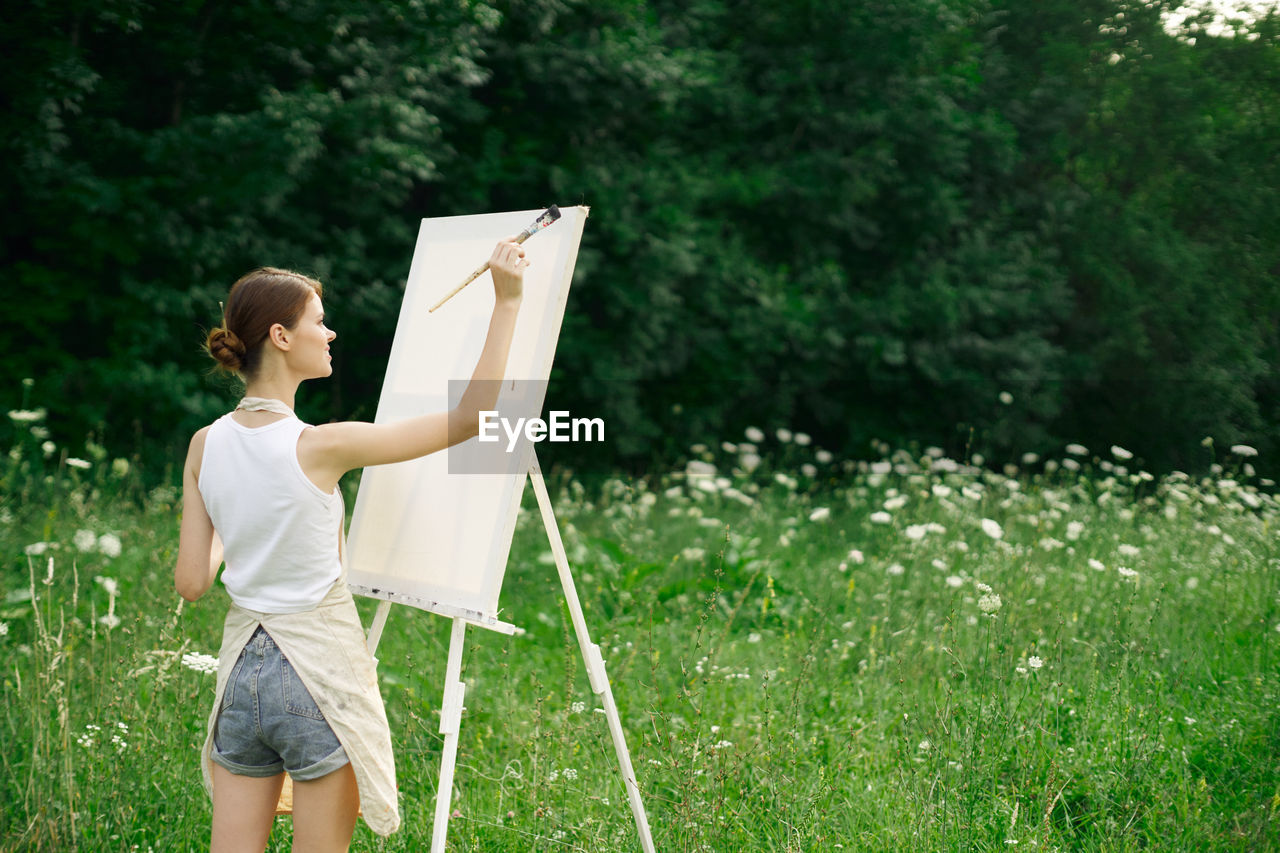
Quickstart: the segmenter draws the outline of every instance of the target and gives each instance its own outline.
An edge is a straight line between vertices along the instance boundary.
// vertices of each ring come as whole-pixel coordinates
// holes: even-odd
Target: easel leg
[[[450,641],[439,732],[445,736],[433,828],[431,853],[443,853],[451,807],[453,781],[465,683],[460,680],[461,663],[466,624],[463,619],[454,617]]]
[[[367,645],[371,656],[376,656],[376,650],[387,619],[391,601],[384,599],[379,603],[371,623],[367,638]]]
[[[534,454],[529,472],[550,542],[571,617],[593,692],[601,696],[634,819],[644,853],[655,853],[646,814],[631,762],[620,718],[607,677],[599,646],[591,642],[564,548],[554,516],[550,500],[537,459]]]

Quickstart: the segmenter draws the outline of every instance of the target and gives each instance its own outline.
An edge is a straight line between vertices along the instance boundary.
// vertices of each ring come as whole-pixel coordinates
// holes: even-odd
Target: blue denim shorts
[[[348,763],[348,756],[301,679],[267,632],[260,625],[242,651],[228,679],[215,728],[212,760],[238,776],[269,777],[286,770],[296,781],[308,781],[320,778]]]

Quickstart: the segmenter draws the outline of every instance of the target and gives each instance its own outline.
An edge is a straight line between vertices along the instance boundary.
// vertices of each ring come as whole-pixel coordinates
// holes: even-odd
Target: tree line
[[[1275,13],[1222,33],[1204,16],[1167,28],[1174,0],[845,0],[506,0],[97,1],[31,0],[3,28],[0,271],[8,301],[0,325],[4,395],[18,406],[25,376],[64,441],[87,435],[167,463],[193,430],[226,410],[236,390],[211,372],[200,345],[232,280],[256,265],[288,266],[321,278],[338,337],[333,381],[306,391],[299,408],[310,420],[373,416],[419,218],[575,203],[591,207],[547,399],[610,423],[605,464],[636,468],[695,442],[739,438],[745,426],[800,428],[829,450],[862,456],[872,438],[982,451],[993,462],[1058,451],[1067,442],[1131,448],[1153,470],[1204,466],[1203,437],[1256,446],[1263,464],[1280,450],[1280,157],[1280,22]]]

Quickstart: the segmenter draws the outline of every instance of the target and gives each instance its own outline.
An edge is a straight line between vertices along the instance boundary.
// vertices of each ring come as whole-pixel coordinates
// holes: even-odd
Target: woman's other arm
[[[175,586],[185,600],[194,601],[201,597],[212,585],[223,559],[223,545],[208,514],[198,487],[199,463],[203,456],[204,443],[208,427],[195,434],[190,444],[183,477],[183,508],[178,555],[175,570]]]

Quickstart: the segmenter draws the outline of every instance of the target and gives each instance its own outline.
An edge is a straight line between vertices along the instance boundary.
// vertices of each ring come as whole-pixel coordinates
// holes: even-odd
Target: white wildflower
[[[1077,541],[1083,532],[1085,527],[1084,523],[1079,521],[1070,521],[1067,526],[1066,538],[1071,541]]]
[[[979,609],[988,614],[993,614],[1001,608],[1002,604],[1001,596],[992,592],[984,595],[979,599],[978,604]]]
[[[964,579],[956,575],[951,575],[945,578],[945,581],[947,585],[953,588],[958,588],[963,585]]]
[[[1117,572],[1123,577],[1129,578],[1138,576],[1138,572],[1126,567],[1121,566],[1117,568]]]
[[[860,550],[854,549],[849,551],[848,558],[850,560],[856,564],[861,564],[864,562],[865,558],[863,554]]]
[[[750,472],[754,471],[759,465],[761,461],[761,457],[757,454],[752,452],[742,454],[739,458],[739,463],[745,471]]]
[[[52,441],[47,440],[42,443],[41,448],[45,458],[51,458],[57,449],[56,444]]]
[[[932,494],[936,497],[943,498],[947,497],[951,494],[952,490],[950,487],[943,484],[933,484],[931,488]]]
[[[738,446],[731,442],[725,441],[720,446],[725,453],[732,454],[736,454],[738,451]]]
[[[1006,391],[1003,391],[997,396],[1001,404],[1008,405],[1012,404],[1014,398],[1013,398],[1012,394]]]
[[[787,443],[792,442],[793,434],[789,429],[783,428],[779,428],[776,432],[776,436],[779,441],[783,443]]]
[[[927,525],[923,524],[915,524],[907,527],[904,532],[907,537],[914,541],[919,541],[925,536],[928,531]]]
[[[1118,553],[1122,556],[1127,557],[1137,557],[1140,553],[1140,547],[1122,543],[1117,548]]]
[[[71,467],[83,470],[89,469],[91,467],[91,463],[83,459],[75,457],[71,457],[66,460],[66,464]]]
[[[832,462],[834,458],[833,454],[831,452],[824,449],[820,449],[815,452],[815,460],[820,464],[826,465]]]
[[[982,529],[986,535],[993,539],[998,540],[1002,539],[1003,535],[1003,531],[1001,525],[997,522],[991,519],[983,518],[981,522]]]
[[[562,771],[561,775],[567,780],[575,780],[578,776],[578,770],[571,768],[567,768]]]
[[[744,432],[745,435],[750,441],[758,444],[764,441],[765,435],[763,431],[758,428],[753,426],[748,426]]]
[[[1231,445],[1230,452],[1243,457],[1253,457],[1258,455],[1258,451],[1252,446],[1241,444]]]
[[[886,572],[892,576],[899,576],[905,573],[905,568],[901,564],[895,563],[886,568]]]
[[[801,473],[806,477],[810,479],[816,478],[818,471],[817,467],[811,463],[805,463],[801,465]]]
[[[713,464],[700,460],[691,460],[687,463],[685,472],[687,480],[696,481],[712,479],[716,476],[717,470]]]
[[[92,531],[85,529],[78,529],[73,537],[73,543],[79,552],[85,552],[93,550],[97,544],[98,538]]]
[[[929,751],[931,747],[931,742],[927,739],[921,741],[918,745],[918,749],[921,751]]]
[[[881,524],[888,524],[892,522],[892,517],[889,512],[878,511],[869,515],[869,519],[872,523]]]
[[[1119,460],[1128,460],[1133,458],[1133,454],[1129,451],[1114,444],[1110,449],[1112,454]]]
[[[1105,565],[1100,561],[1091,557],[1088,561],[1088,565],[1093,569],[1097,571],[1105,571]]]
[[[40,541],[28,545],[24,547],[24,553],[29,556],[39,556],[45,553],[52,545],[48,542]]]
[[[47,416],[47,410],[43,408],[32,410],[10,410],[7,416],[16,423],[23,424],[37,423],[41,421]]]
[[[581,701],[576,701],[571,704],[570,711],[571,714],[577,714],[582,713],[585,709],[585,703]]]
[[[811,444],[811,438],[807,433],[801,432],[794,433],[794,442],[799,446],[807,446]]]
[[[199,653],[185,653],[182,658],[183,665],[198,672],[205,673],[216,673],[219,665],[219,661],[217,657]]]
[[[757,632],[750,632],[747,638],[747,642],[751,644],[759,643],[762,639],[762,635]]]
[[[119,626],[121,623],[121,619],[112,612],[109,612],[98,620],[98,621],[108,629],[112,629]]]
[[[705,556],[705,551],[703,548],[693,547],[687,547],[681,550],[681,556],[686,560],[695,562],[704,558]]]
[[[988,593],[992,592],[992,588],[985,583],[981,582],[975,582],[975,587],[979,592],[984,593]]]
[[[1040,657],[1032,655],[1028,658],[1027,665],[1032,669],[1038,669],[1042,667],[1044,662]]]
[[[1083,457],[1088,455],[1089,451],[1085,446],[1077,443],[1073,443],[1066,446],[1065,451],[1070,455]]]
[[[119,596],[119,590],[118,581],[113,578],[105,576],[96,576],[94,580],[102,586],[109,596],[114,597]]]
[[[809,516],[809,521],[814,522],[826,521],[830,516],[830,510],[826,507],[819,507],[812,511]]]
[[[904,495],[899,495],[890,498],[883,502],[883,509],[890,511],[894,511],[901,508],[906,505],[908,498]]]

